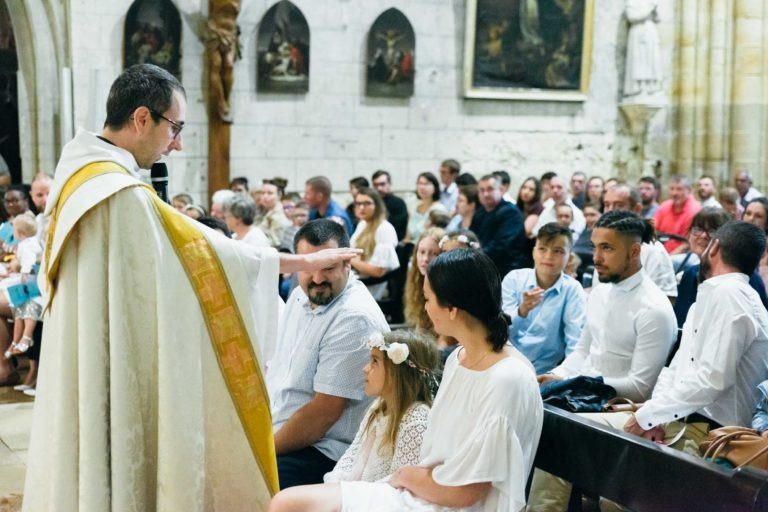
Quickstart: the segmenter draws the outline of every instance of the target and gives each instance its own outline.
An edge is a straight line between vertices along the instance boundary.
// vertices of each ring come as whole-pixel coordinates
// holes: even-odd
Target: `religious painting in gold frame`
[[[464,96],[470,98],[557,101],[583,101],[588,93],[592,47],[594,0],[467,0],[464,77]]]
[[[124,69],[136,64],[154,64],[166,70],[181,80],[181,15],[171,0],[134,0],[127,13],[124,29],[123,54]]]

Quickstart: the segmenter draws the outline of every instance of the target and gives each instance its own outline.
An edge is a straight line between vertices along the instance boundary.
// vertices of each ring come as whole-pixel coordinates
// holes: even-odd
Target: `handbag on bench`
[[[738,469],[744,466],[752,466],[768,471],[768,431],[760,433],[750,428],[735,426],[728,426],[711,430],[704,441],[699,445],[699,449],[705,459],[709,459],[713,462],[719,458],[727,460]]]

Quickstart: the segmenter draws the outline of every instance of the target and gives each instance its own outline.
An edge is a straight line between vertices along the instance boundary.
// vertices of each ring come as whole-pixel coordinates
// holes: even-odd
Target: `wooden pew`
[[[536,467],[568,480],[585,493],[602,496],[638,512],[695,511],[721,511],[725,512],[768,511],[768,472],[752,468],[733,471],[681,452],[588,420],[583,417],[545,404],[543,431],[535,461]]]

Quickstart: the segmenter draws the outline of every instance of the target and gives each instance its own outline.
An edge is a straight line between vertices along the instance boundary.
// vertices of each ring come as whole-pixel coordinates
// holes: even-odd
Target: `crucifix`
[[[239,41],[240,30],[236,22],[240,7],[240,0],[209,0],[209,12],[206,28],[206,52],[209,64],[208,91],[209,140],[208,147],[208,188],[209,198],[217,190],[229,188],[230,140],[230,129],[233,118],[230,102],[230,96],[234,79],[233,72],[234,63],[241,58],[241,49]]]

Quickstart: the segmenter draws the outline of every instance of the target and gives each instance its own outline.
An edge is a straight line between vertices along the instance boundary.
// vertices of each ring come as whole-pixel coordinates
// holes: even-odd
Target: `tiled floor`
[[[0,497],[12,494],[21,494],[23,490],[26,460],[32,416],[33,404],[25,400],[19,403],[6,403],[0,404]],[[20,392],[14,392],[23,396]]]
[[[0,387],[0,512],[13,511],[18,510],[19,502],[19,497],[23,492],[24,481],[26,469],[26,461],[32,417],[34,399],[8,386]]]

